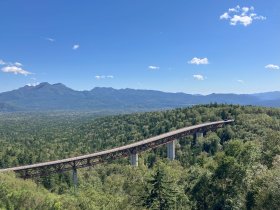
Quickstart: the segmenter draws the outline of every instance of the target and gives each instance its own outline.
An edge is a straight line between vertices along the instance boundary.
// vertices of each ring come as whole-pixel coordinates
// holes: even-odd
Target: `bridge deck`
[[[123,146],[119,147],[90,154],[59,160],[40,163],[30,165],[15,167],[3,169],[0,169],[0,172],[11,171],[16,171],[14,172],[20,171],[39,168],[47,167],[56,165],[60,164],[64,164],[72,162],[84,160],[86,159],[98,157],[118,152],[125,151],[145,145],[149,145],[151,143],[156,142],[160,140],[175,136],[179,134],[188,132],[189,131],[194,131],[205,128],[213,126],[217,126],[229,123],[234,122],[234,120],[225,120],[227,121],[222,121],[210,122],[192,126],[186,127],[173,131],[168,132],[157,136],[153,137],[140,141]]]

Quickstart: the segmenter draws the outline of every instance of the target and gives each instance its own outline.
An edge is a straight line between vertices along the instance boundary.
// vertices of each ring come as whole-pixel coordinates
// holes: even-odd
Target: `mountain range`
[[[97,87],[89,91],[76,91],[60,83],[52,84],[45,82],[35,86],[27,86],[11,91],[0,93],[0,112],[30,111],[100,111],[114,111],[119,112],[123,111],[127,112],[136,111],[145,111],[190,106],[198,104],[219,103],[247,105],[255,105],[273,107],[280,107],[280,91],[252,94],[221,94],[195,95],[183,93],[170,93],[152,90],[120,89]]]

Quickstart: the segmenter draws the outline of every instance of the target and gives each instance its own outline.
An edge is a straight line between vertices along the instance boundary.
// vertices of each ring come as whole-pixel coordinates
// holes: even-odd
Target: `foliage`
[[[18,179],[12,174],[0,174],[0,209],[175,209],[279,209],[280,185],[280,110],[276,109],[248,106],[240,106],[211,104],[163,111],[101,117],[91,113],[34,113],[0,114],[0,168],[29,164],[90,153],[134,142],[169,131],[203,122],[234,118],[235,123],[212,132],[208,132],[204,137],[193,140],[192,136],[178,139],[176,143],[176,161],[166,161],[166,147],[160,147],[151,151],[144,152],[139,155],[139,168],[130,167],[128,159],[124,158],[91,168],[78,170],[78,190],[74,191],[70,172],[57,175],[53,175],[32,181],[26,181]]]

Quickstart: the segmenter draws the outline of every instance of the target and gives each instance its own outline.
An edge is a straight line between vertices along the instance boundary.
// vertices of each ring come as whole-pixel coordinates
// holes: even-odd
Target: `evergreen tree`
[[[175,185],[175,183],[168,179],[167,175],[163,167],[164,166],[157,166],[154,174],[151,179],[147,181],[148,185],[146,190],[148,191],[147,195],[142,198],[144,202],[143,205],[148,208],[153,209],[165,210],[166,209],[176,209],[176,201],[177,191]]]

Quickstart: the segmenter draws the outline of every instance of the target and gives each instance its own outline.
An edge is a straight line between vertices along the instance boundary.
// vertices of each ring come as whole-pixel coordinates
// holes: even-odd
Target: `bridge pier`
[[[130,155],[130,162],[132,166],[138,166],[138,153],[134,153]]]
[[[197,139],[203,137],[204,136],[203,132],[196,132],[195,135],[196,140]]]
[[[199,138],[203,138],[203,132],[197,132],[193,134],[193,137],[192,146],[196,146],[197,144],[197,142]]]
[[[174,140],[168,143],[167,144],[167,158],[170,160],[174,160],[175,158],[175,146],[176,140]]]
[[[74,190],[76,191],[77,186],[78,182],[77,172],[77,168],[75,167],[73,167],[73,171],[72,176],[73,180]]]

